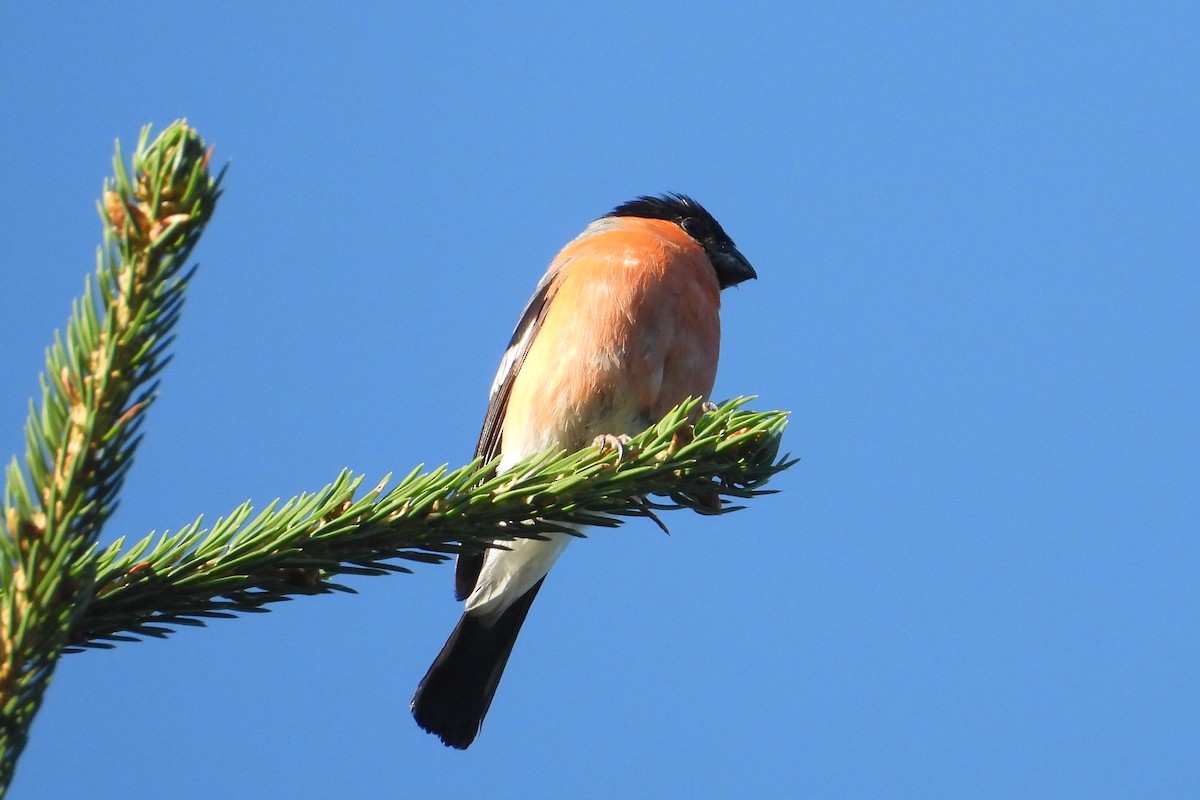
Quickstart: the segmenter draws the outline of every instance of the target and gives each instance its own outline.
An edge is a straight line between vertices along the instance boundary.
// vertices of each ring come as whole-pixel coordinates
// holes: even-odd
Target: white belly
[[[498,543],[507,550],[494,549],[487,552],[474,590],[466,601],[465,610],[470,614],[494,619],[517,599],[531,589],[549,570],[574,536],[563,533],[551,533],[546,540],[520,539]]]

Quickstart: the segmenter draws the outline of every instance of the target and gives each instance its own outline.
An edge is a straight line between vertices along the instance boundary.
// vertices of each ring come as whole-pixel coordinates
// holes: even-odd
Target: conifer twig
[[[24,469],[15,458],[8,468],[0,535],[0,793],[7,787],[31,723],[69,633],[92,597],[96,560],[93,550],[100,528],[115,508],[117,495],[139,439],[138,431],[155,396],[155,377],[168,361],[166,354],[189,276],[183,268],[215,206],[220,182],[208,173],[209,154],[199,136],[183,122],[176,122],[150,143],[149,128],[143,130],[128,173],[118,143],[114,179],[107,182],[100,210],[105,228],[94,280],[86,281],[83,297],[73,305],[65,336],[57,336],[47,353],[40,407],[32,407],[26,424]]]
[[[442,468],[424,473],[416,470],[385,493],[385,481],[361,497],[355,497],[364,478],[344,473],[320,492],[270,504],[256,515],[249,502],[205,529],[200,519],[173,534],[146,537],[122,553],[123,541],[116,542],[100,556],[95,598],[72,632],[71,641],[76,646],[106,647],[141,636],[165,637],[178,625],[203,625],[206,619],[264,610],[263,606],[299,595],[353,590],[333,580],[344,575],[379,575],[408,571],[402,561],[440,561],[449,553],[479,548],[492,539],[531,536],[562,530],[568,521],[605,526],[620,525],[620,516],[647,516],[648,494],[668,498],[650,505],[657,510],[687,507],[708,514],[735,510],[741,506],[720,506],[715,497],[743,499],[763,494],[766,480],[793,462],[777,457],[787,415],[783,412],[752,412],[741,409],[746,399],[737,399],[701,417],[693,430],[687,423],[697,401],[686,402],[656,426],[630,441],[623,458],[594,448],[533,459],[501,475],[478,460],[452,472]]]

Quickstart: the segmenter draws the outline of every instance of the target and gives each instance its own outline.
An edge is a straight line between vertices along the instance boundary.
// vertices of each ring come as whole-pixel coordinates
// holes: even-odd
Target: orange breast
[[[555,258],[558,269],[554,296],[511,391],[502,436],[502,452],[508,461],[554,446],[575,450],[601,434],[638,433],[688,396],[708,397],[714,383],[719,351],[719,285],[704,250],[672,222],[635,218],[611,218],[572,242]]]

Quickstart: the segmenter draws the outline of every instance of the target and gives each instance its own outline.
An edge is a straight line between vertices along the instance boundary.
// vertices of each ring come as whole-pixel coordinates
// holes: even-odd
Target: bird
[[[711,213],[688,195],[672,194],[638,196],[591,223],[553,259],[519,318],[492,385],[475,455],[489,461],[499,456],[499,473],[528,457],[551,450],[575,451],[594,443],[620,441],[649,427],[689,397],[707,401],[716,377],[720,343],[720,291],[758,276]],[[450,747],[466,750],[476,739],[526,616],[548,573],[573,536],[555,532],[544,539],[498,540],[482,552],[458,554],[455,569],[455,597],[466,604],[463,615],[415,691],[410,709],[418,725]]]

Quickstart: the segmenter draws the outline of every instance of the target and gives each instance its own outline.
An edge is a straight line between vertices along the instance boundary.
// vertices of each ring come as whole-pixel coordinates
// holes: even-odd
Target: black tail
[[[465,750],[475,739],[490,705],[508,659],[529,609],[543,582],[543,578],[508,608],[489,627],[476,616],[464,614],[418,687],[411,704],[412,715],[422,728],[439,736],[445,745]]]

